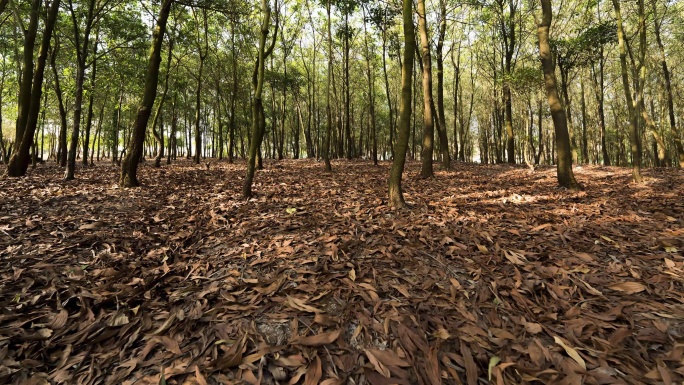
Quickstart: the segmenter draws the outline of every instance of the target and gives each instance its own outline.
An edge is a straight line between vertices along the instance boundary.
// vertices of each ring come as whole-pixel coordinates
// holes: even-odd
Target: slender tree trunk
[[[621,71],[623,87],[629,115],[629,133],[631,145],[633,179],[637,183],[642,182],[641,167],[641,141],[638,129],[637,105],[634,103],[629,82],[629,78],[627,64],[627,51],[620,5],[620,0],[612,0],[616,14],[616,18]]]
[[[655,32],[656,41],[658,45],[659,53],[659,58],[663,73],[665,88],[665,92],[667,99],[668,115],[669,119],[670,133],[674,141],[677,158],[680,168],[684,168],[684,146],[682,142],[680,134],[676,126],[671,79],[671,74],[667,63],[664,45],[663,44],[660,31],[662,20],[658,20],[656,2],[653,2],[653,8]]]
[[[604,166],[610,166],[611,163],[606,141],[606,124],[605,119],[604,96],[604,66],[605,60],[603,56],[603,46],[600,49],[600,55],[598,63],[598,72],[592,63],[592,76],[595,96],[597,104],[601,139],[601,148]]]
[[[423,84],[423,136],[421,156],[421,162],[422,164],[420,176],[423,178],[428,178],[434,176],[433,167],[434,136],[434,122],[432,110],[433,99],[432,98],[432,77],[431,64],[430,43],[428,35],[425,5],[425,0],[417,0],[418,25],[421,42],[421,52],[423,75],[422,86]]]
[[[382,56],[383,69],[385,88],[388,106],[389,114],[389,145],[390,155],[393,160],[394,156],[394,127],[393,108],[389,84],[387,67],[386,62],[386,31],[383,30],[382,35],[382,43],[383,47]]]
[[[460,72],[460,50],[461,46],[459,42],[459,47],[457,51],[452,48],[451,57],[452,64],[454,68],[453,87],[453,126],[454,148],[454,159],[458,159],[459,151],[458,128],[458,109],[460,101],[459,98]],[[454,59],[454,53],[457,52],[458,60]]]
[[[59,74],[56,65],[56,58],[59,46],[57,43],[51,53],[50,61],[53,73],[53,83],[56,97],[58,102],[60,121],[60,127],[58,145],[58,162],[61,167],[66,167],[67,155],[67,113],[64,105],[62,89],[61,88]]]
[[[327,0],[326,3],[328,40],[328,59],[326,95],[326,117],[327,121],[326,134],[323,145],[323,156],[325,164],[325,171],[332,171],[330,160],[330,148],[332,133],[332,117],[331,94],[331,84],[333,92],[335,89],[333,74],[333,53],[332,49],[331,16],[331,0]]]
[[[252,113],[252,128],[247,167],[247,172],[243,188],[243,195],[246,199],[252,196],[252,184],[257,165],[258,157],[260,157],[260,149],[264,134],[265,128],[265,116],[262,98],[265,78],[265,62],[267,58],[271,53],[275,44],[278,28],[278,18],[276,18],[276,24],[272,42],[270,47],[266,50],[266,40],[268,36],[271,16],[271,9],[268,0],[262,0],[262,12],[263,16],[260,34],[258,56],[252,79],[254,90],[254,95]]]
[[[364,17],[363,16],[364,24],[364,39],[366,54],[366,69],[368,81],[368,92],[369,98],[368,98],[370,118],[370,133],[372,144],[371,157],[373,161],[374,165],[378,166],[377,141],[375,115],[375,93],[374,82],[375,76],[371,64],[371,55],[368,42],[368,35],[366,23],[365,7],[362,6]]]
[[[448,139],[447,135],[445,114],[444,107],[444,82],[443,47],[446,30],[447,17],[446,4],[446,0],[440,0],[439,4],[441,17],[440,20],[436,53],[437,67],[437,102],[438,130],[442,155],[443,166],[447,170],[451,168]]]
[[[96,0],[89,0],[87,17],[83,36],[81,41],[80,32],[74,9],[70,1],[72,24],[73,22],[74,37],[77,45],[76,93],[75,91],[74,115],[72,131],[64,180],[73,180],[75,176],[75,170],[82,111],[86,65],[90,46],[90,34],[94,19],[95,4]]]
[[[557,168],[557,177],[560,186],[570,189],[581,189],[581,187],[574,177],[572,166],[572,158],[566,116],[558,94],[557,82],[555,72],[549,40],[549,34],[552,18],[552,13],[551,0],[541,0],[543,16],[537,27],[537,32],[539,43],[540,54],[544,75],[545,88],[550,108],[556,136],[556,144],[558,157]]]
[[[402,184],[402,178],[408,147],[412,109],[411,108],[412,79],[415,45],[415,35],[412,14],[412,0],[403,0],[402,14],[404,34],[404,46],[402,74],[402,88],[399,121],[399,128],[396,152],[388,180],[389,206],[396,208],[402,208],[406,206],[403,195]]]
[[[585,95],[584,84],[584,79],[581,73],[580,76],[580,82],[581,102],[582,124],[582,146],[581,150],[582,158],[582,163],[587,164],[589,163],[588,146],[587,121],[587,116]]]
[[[152,110],[157,91],[160,63],[161,65],[161,52],[163,40],[171,7],[173,0],[162,0],[158,17],[153,33],[152,46],[148,60],[148,67],[146,73],[144,92],[142,99],[133,128],[133,137],[128,144],[128,150],[121,166],[121,174],[119,183],[123,187],[135,187],[140,185],[137,176],[137,170],[143,150],[145,135],[147,126]]]
[[[173,55],[174,40],[170,38],[166,66],[166,70],[164,80],[164,86],[163,91],[155,112],[152,125],[152,132],[158,148],[154,163],[154,167],[157,168],[161,167],[161,161],[164,156],[164,145],[163,132],[159,133],[156,128],[168,93],[170,73],[171,73],[171,64]]]
[[[541,156],[543,152],[544,143],[543,136],[543,109],[542,111],[543,103],[542,99],[540,94],[539,96],[538,101],[538,131],[539,147],[537,152],[535,155],[535,165],[539,165],[541,161]]]
[[[86,126],[84,131],[83,152],[83,156],[82,161],[84,166],[88,165],[90,138],[90,134],[92,126],[94,95],[96,87],[97,65],[97,50],[99,42],[99,28],[98,28],[93,49],[93,61],[90,82],[91,91],[89,97],[88,108],[86,118]]]
[[[228,159],[229,163],[234,163],[234,151],[236,151],[235,138],[236,125],[235,112],[235,108],[237,97],[238,87],[237,68],[237,64],[235,40],[235,20],[231,24],[231,46],[232,68],[232,88],[231,97],[229,131]]]
[[[199,54],[199,67],[197,77],[197,88],[195,94],[195,109],[196,107],[195,116],[194,129],[195,139],[195,147],[194,164],[200,164],[202,153],[202,136],[200,124],[201,124],[201,95],[202,89],[204,64],[208,51],[208,41],[207,36],[208,30],[206,12],[203,8],[204,32],[204,46],[202,46],[200,40],[198,31],[197,42],[197,46]]]
[[[37,61],[31,82],[31,89],[28,100],[29,104],[22,107],[27,110],[20,143],[15,145],[16,150],[13,153],[9,161],[7,172],[8,176],[16,177],[25,175],[30,162],[30,152],[31,146],[34,142],[34,136],[36,132],[41,104],[42,90],[43,81],[47,58],[53,31],[56,23],[60,0],[53,0],[49,8]],[[24,73],[29,72],[27,68],[24,68]],[[27,52],[23,53],[28,56]]]
[[[39,20],[39,16],[42,0],[33,0],[30,11],[30,20],[27,28],[24,32],[23,63],[20,73],[20,81],[17,101],[18,107],[18,116],[16,122],[15,138],[13,148],[13,153],[16,154],[21,146],[29,115],[29,111],[31,107],[32,89],[34,74],[34,48],[37,35]],[[18,167],[16,171],[20,172],[23,167]],[[13,171],[8,171],[11,176]],[[21,161],[28,161],[23,159]]]

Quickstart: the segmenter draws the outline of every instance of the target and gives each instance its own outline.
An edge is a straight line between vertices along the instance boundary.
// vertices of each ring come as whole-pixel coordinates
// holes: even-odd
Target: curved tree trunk
[[[173,0],[163,0],[160,6],[160,10],[156,25],[153,33],[152,46],[148,60],[148,66],[146,74],[144,93],[142,99],[133,128],[133,135],[128,144],[128,150],[121,166],[121,173],[119,182],[122,187],[135,187],[140,185],[137,176],[137,170],[143,151],[146,130],[156,96],[161,58],[161,52],[164,35]]]
[[[402,88],[399,121],[399,128],[397,146],[395,156],[390,173],[388,181],[389,205],[395,208],[402,208],[406,206],[403,195],[402,184],[401,184],[408,146],[412,111],[411,106],[412,81],[415,45],[415,35],[412,14],[412,0],[403,0],[402,14],[404,33],[404,49],[403,58],[404,64],[402,68]]]
[[[276,18],[276,25],[271,46],[267,49],[265,48],[269,30],[271,10],[268,0],[262,0],[262,10],[263,16],[260,34],[258,56],[252,79],[254,90],[254,96],[252,110],[252,123],[251,136],[247,165],[247,171],[245,181],[243,185],[243,195],[246,199],[252,196],[252,192],[251,188],[258,161],[260,161],[260,149],[265,130],[265,117],[262,96],[265,74],[265,62],[267,58],[271,53],[275,44],[278,28],[278,18]]]
[[[541,0],[543,16],[537,27],[540,54],[544,75],[545,88],[550,108],[556,136],[557,158],[557,176],[559,185],[571,189],[580,189],[581,187],[575,179],[572,168],[572,156],[570,146],[570,141],[567,126],[567,120],[566,115],[559,97],[555,72],[549,41],[549,32],[552,19],[552,13],[551,0]]]

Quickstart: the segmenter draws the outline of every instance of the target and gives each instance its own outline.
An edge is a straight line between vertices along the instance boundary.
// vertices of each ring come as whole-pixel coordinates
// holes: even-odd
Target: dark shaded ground
[[[256,177],[257,198],[245,202],[239,195],[245,164],[213,163],[209,169],[184,162],[160,169],[142,168],[143,189],[121,190],[116,185],[117,168],[105,163],[79,171],[79,181],[63,183],[59,168],[44,165],[23,179],[0,179],[0,383],[159,384],[162,370],[166,383],[359,384],[520,384],[672,384],[684,381],[684,171],[647,170],[648,181],[641,186],[630,184],[629,169],[580,166],[575,172],[587,191],[569,192],[557,188],[552,167],[531,172],[523,167],[456,164],[454,171],[439,172],[435,180],[416,180],[418,164],[410,164],[405,185],[411,212],[394,212],[385,205],[387,164],[376,168],[364,162],[337,162],[333,174],[322,173],[322,164],[305,160],[271,163]]]

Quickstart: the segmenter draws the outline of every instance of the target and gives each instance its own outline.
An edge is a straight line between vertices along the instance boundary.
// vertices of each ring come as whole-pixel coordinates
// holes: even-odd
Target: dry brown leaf
[[[306,372],[304,383],[304,385],[318,385],[322,377],[322,367],[320,358],[317,355],[309,366]]]
[[[370,349],[365,349],[366,353],[371,352],[374,357],[387,366],[408,367],[412,366],[408,362],[399,357],[394,351],[390,350],[384,350],[369,348]]]
[[[571,358],[579,364],[582,368],[586,370],[586,363],[584,360],[575,349],[569,346],[562,341],[559,337],[555,336],[554,335],[554,339],[556,343],[562,347]]]
[[[308,305],[302,300],[292,297],[288,296],[287,299],[289,305],[294,308],[298,310],[314,313],[319,313],[323,312],[321,310],[314,307]]]
[[[624,282],[608,286],[612,290],[624,292],[626,294],[633,294],[641,292],[645,290],[646,286],[640,283],[636,282]]]
[[[541,324],[537,323],[527,322],[525,325],[525,330],[529,333],[533,334],[538,334],[542,332],[543,331],[542,326]]]
[[[390,372],[388,368],[381,362],[376,358],[372,352],[366,349],[364,351],[370,362],[374,367],[376,371],[385,377],[388,378],[390,377]]]
[[[294,345],[313,346],[321,346],[335,342],[339,337],[341,333],[341,330],[337,330],[332,332],[322,333],[317,335],[305,337],[298,337],[289,342]]]

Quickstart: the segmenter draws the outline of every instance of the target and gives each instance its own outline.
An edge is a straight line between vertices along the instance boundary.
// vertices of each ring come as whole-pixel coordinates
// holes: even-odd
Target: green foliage
[[[608,21],[588,28],[583,32],[574,38],[555,40],[551,41],[552,50],[556,56],[558,65],[565,70],[580,66],[579,67],[587,65],[598,60],[604,46],[617,43],[617,28],[614,21]]]

